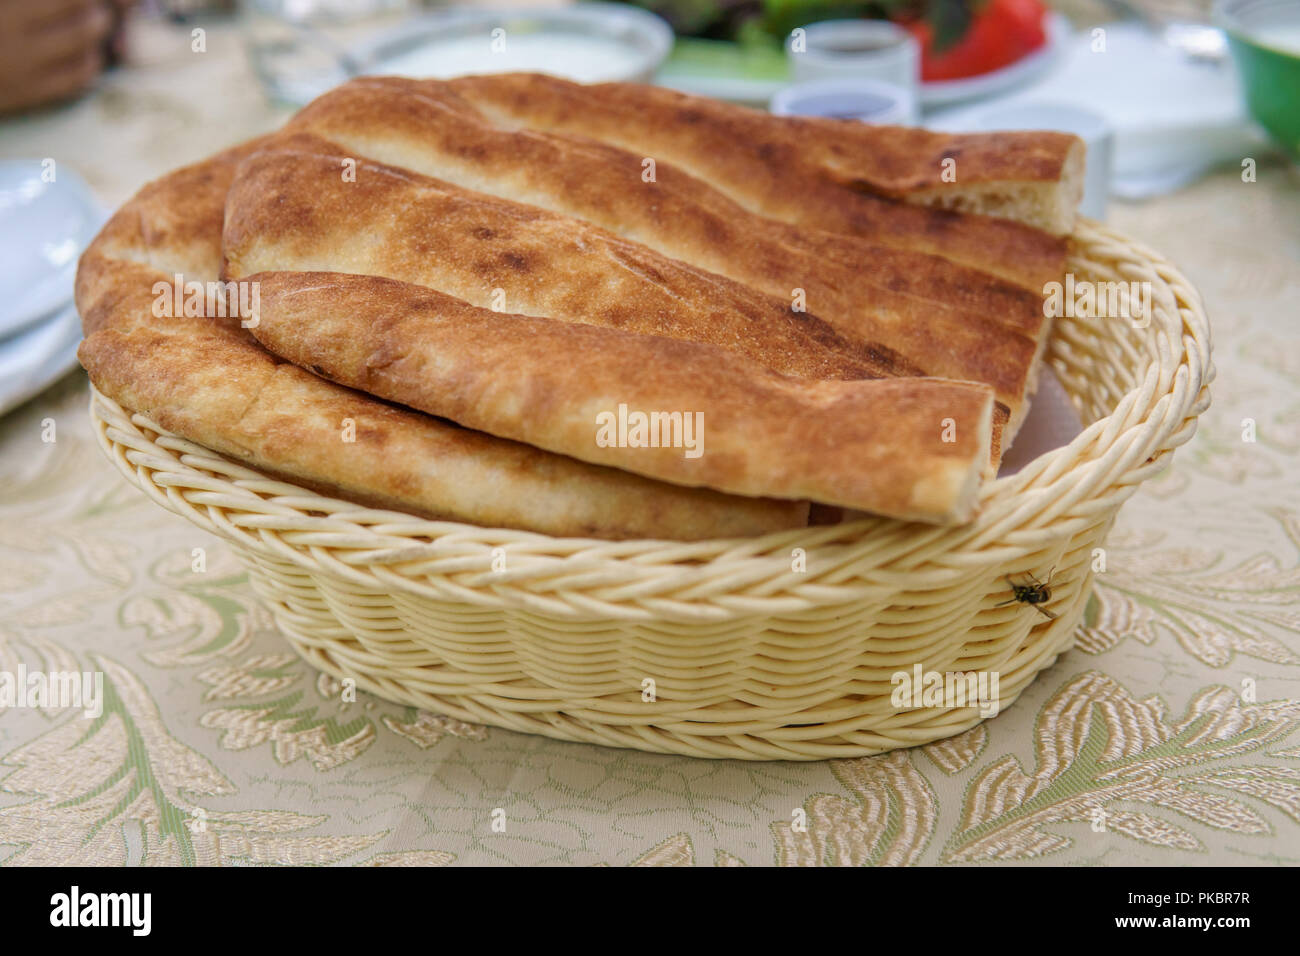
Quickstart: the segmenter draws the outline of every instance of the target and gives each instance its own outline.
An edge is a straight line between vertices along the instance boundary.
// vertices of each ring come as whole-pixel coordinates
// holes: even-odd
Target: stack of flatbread
[[[1061,278],[1082,180],[1083,144],[1071,135],[1029,132],[959,135],[767,114],[652,87],[624,84],[585,86],[539,75],[505,74],[447,81],[359,78],[315,100],[279,131],[152,182],[112,218],[82,259],[76,292],[87,335],[79,356],[100,391],[175,433],[274,475],[341,497],[420,515],[569,536],[693,539],[760,534],[859,511],[940,524],[970,520],[979,490],[1024,419],[1048,335],[1042,287]]]

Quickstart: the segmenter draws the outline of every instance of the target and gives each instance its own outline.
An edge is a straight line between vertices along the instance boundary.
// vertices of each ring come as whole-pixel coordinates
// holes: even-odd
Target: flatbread
[[[175,172],[149,185],[117,212],[84,255],[78,272],[77,301],[87,335],[78,355],[98,389],[127,408],[147,415],[166,429],[271,474],[358,502],[426,516],[568,536],[689,540],[753,535],[807,524],[806,502],[748,498],[657,482],[614,469],[598,467],[396,407],[322,379],[266,352],[235,320],[198,316],[154,317],[155,283],[170,284],[177,272],[187,281],[214,281],[219,270],[222,203],[238,163],[259,145],[256,141]]]
[[[691,539],[757,533],[807,523],[811,498],[820,517],[857,510],[945,524],[970,518],[978,489],[1025,413],[1049,330],[1039,305],[1043,284],[1060,278],[1082,170],[1081,143],[1058,134],[956,136],[776,117],[644,86],[579,86],[531,74],[438,81],[359,78],[306,108],[287,129],[151,184],[113,218],[83,259],[76,292],[88,333],[81,359],[104,392],[181,435],[304,485],[414,513],[563,534]],[[232,317],[151,315],[160,281],[224,278],[263,289],[255,338]],[[634,419],[655,414],[705,422],[698,456],[688,441],[646,442]],[[618,414],[616,442],[600,419]]]
[[[261,288],[256,334],[271,351],[340,383],[503,437],[524,440],[556,452],[684,485],[705,486],[734,493],[814,500],[901,518],[938,522],[969,520],[991,437],[993,398],[988,386],[939,379],[801,380],[779,375],[731,351],[713,345],[529,316],[495,313],[427,288],[372,275],[315,272],[271,272],[247,277]],[[639,413],[650,421],[639,433],[633,416]]]
[[[884,245],[930,253],[1000,276],[1036,292],[1063,273],[1066,243],[1082,188],[1083,144],[1077,137],[1056,133],[950,134],[812,118],[778,117],[723,102],[638,84],[582,85],[536,73],[460,77],[448,82],[452,90],[501,125],[585,136],[679,168],[716,186],[743,207],[770,218],[861,237]],[[1061,215],[1051,219],[1027,215],[1022,222],[1001,217],[1024,212],[1014,204],[989,206],[997,215],[963,215],[902,200],[942,203],[933,190],[964,190],[968,184],[992,195],[1013,185],[1037,184],[1059,192]],[[955,159],[956,182],[945,183],[943,159]],[[962,212],[979,213],[970,203]]]
[[[497,125],[442,81],[367,76],[319,97],[291,120],[285,131],[311,132],[336,144],[341,154],[369,159],[446,184],[579,219],[666,256],[727,278],[780,301],[783,314],[796,299],[808,313],[885,359],[875,371],[884,375],[931,375],[989,383],[1010,415],[1003,441],[1013,438],[1036,380],[1037,361],[1048,333],[1041,295],[989,274],[935,256],[767,218],[746,210],[715,187],[664,161],[648,167],[640,155],[579,136]],[[387,218],[392,184],[381,184],[366,223]],[[426,244],[428,225],[396,238],[387,227],[388,243]],[[321,170],[337,193],[340,155]],[[427,219],[447,223],[440,209],[431,207]],[[409,271],[396,277],[425,282],[426,276]],[[369,192],[376,184],[367,180],[352,191]]]
[[[869,378],[921,372],[887,349],[846,339],[813,313],[792,311],[791,305],[683,261],[671,259],[584,221],[460,187],[358,156],[311,134],[292,134],[272,141],[242,164],[227,196],[224,235],[225,277],[238,278],[269,271],[330,271],[383,276],[432,288],[479,307],[721,345],[780,373],[807,378]]]

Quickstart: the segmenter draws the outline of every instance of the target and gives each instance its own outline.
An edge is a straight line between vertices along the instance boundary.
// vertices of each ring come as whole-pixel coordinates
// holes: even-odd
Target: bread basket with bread
[[[146,495],[232,544],[287,640],[314,666],[383,697],[474,722],[577,741],[709,757],[800,760],[864,755],[952,736],[1007,705],[1073,641],[1101,546],[1121,504],[1192,435],[1212,377],[1208,327],[1196,290],[1159,255],[1074,214],[1084,158],[1080,141],[1058,133],[949,134],[766,114],[642,85],[584,86],[533,74],[437,81],[361,77],[320,97],[279,131],[152,182],[114,216],[82,259],[77,286],[96,432],[109,457]],[[1000,478],[997,465],[1025,419],[1044,365],[1058,378],[1085,425],[1078,437]],[[1058,316],[1044,306],[1045,288],[1068,277],[1072,288],[1143,288],[1139,313],[1085,305]],[[995,701],[899,695],[900,675],[995,675]]]

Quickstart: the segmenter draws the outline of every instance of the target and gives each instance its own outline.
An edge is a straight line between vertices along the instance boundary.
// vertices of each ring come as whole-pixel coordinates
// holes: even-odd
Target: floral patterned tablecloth
[[[0,708],[0,861],[10,864],[250,863],[676,865],[1053,863],[1294,864],[1300,862],[1300,263],[1300,188],[1284,167],[1262,158],[1255,183],[1230,168],[1168,199],[1114,208],[1111,223],[1172,257],[1203,290],[1216,334],[1215,403],[1170,469],[1124,506],[1077,643],[1000,717],[948,741],[881,757],[807,764],[703,761],[564,743],[461,722],[361,695],[352,703],[287,649],[225,545],[144,499],[98,452],[87,421],[87,382],[80,371],[0,422],[0,671],[102,671],[105,709],[97,719],[64,709]],[[0,154],[59,157],[82,172],[107,203],[119,203],[142,181],[279,122],[250,86],[231,31],[212,30],[206,60],[166,44],[167,28],[155,27],[140,69],[110,77],[96,96],[59,112],[7,124]]]

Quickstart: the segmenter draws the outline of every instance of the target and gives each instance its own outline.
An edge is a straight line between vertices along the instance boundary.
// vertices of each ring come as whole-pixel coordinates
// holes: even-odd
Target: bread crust
[[[582,85],[536,73],[460,77],[448,82],[453,92],[501,125],[584,136],[675,166],[716,185],[742,206],[770,218],[860,237],[883,245],[929,253],[996,275],[1036,292],[1062,275],[1067,240],[1008,219],[958,213],[902,202],[911,193],[944,186],[944,158],[955,158],[958,184],[1013,181],[1058,182],[1081,145],[1077,137],[1056,133],[948,134],[812,118],[777,117],[735,105],[640,84]]]
[[[776,371],[797,377],[849,379],[923,373],[886,347],[847,339],[813,312],[794,312],[788,303],[686,262],[673,259],[578,219],[460,187],[361,156],[311,134],[293,133],[271,141],[243,162],[227,196],[224,237],[225,277],[238,278],[259,272],[319,270],[383,276],[432,288],[477,306],[641,333],[722,345]],[[355,163],[355,181],[341,177],[345,162]]]
[[[790,379],[720,347],[536,317],[495,313],[427,288],[376,276],[317,272],[278,272],[253,275],[262,289],[257,338],[273,352],[340,383],[503,437],[524,440],[556,452],[663,480],[746,495],[815,500],[902,518],[942,523],[967,520],[973,512],[976,486],[987,455],[993,401],[987,386],[937,379],[818,381]],[[615,436],[609,425],[628,411],[679,416],[694,433],[666,429],[662,443],[652,427],[645,444]]]
[[[289,121],[287,131],[309,132],[331,140],[340,152],[361,156],[455,186],[582,220],[664,255],[736,281],[789,306],[793,300],[848,339],[867,344],[883,375],[930,375],[989,383],[1010,413],[1009,441],[1023,414],[1036,357],[1047,327],[1041,296],[992,275],[931,255],[792,224],[750,213],[713,186],[664,161],[649,170],[638,155],[578,136],[497,126],[442,81],[369,76],[350,82],[320,97]],[[385,205],[363,202],[374,217],[387,215]],[[425,227],[401,241],[422,241]],[[334,183],[338,178],[334,167],[321,171]],[[369,184],[357,183],[348,188],[365,192]],[[444,224],[442,210],[430,210]]]
[[[222,203],[238,162],[261,144],[254,142],[177,171],[149,185],[117,212],[81,259],[77,283],[77,302],[87,334],[78,355],[99,390],[125,407],[145,414],[170,431],[276,476],[360,502],[424,516],[577,537],[697,539],[753,535],[807,524],[808,503],[741,497],[665,484],[469,430],[417,412],[399,408],[319,378],[266,352],[235,320],[180,316],[157,318],[152,314],[155,282],[170,282],[178,271],[188,280],[215,280],[219,268]],[[348,419],[354,440],[343,441]]]
[[[1064,270],[1065,241],[1024,224],[1036,218],[1016,196],[1039,197],[1047,219],[1072,220],[1080,143],[1058,134],[959,136],[772,116],[654,88],[614,84],[586,88],[544,76],[508,75],[441,82],[375,78],[356,79],[306,108],[286,129],[151,183],[112,219],[82,259],[76,291],[87,333],[81,359],[103,392],[177,433],[270,472],[353,499],[422,514],[564,534],[685,539],[749,534],[806,524],[811,498],[824,513],[860,511],[944,524],[970,518],[979,488],[1026,411],[1048,330],[1040,290]],[[264,290],[255,338],[232,318],[151,316],[155,286],[174,277],[254,281]],[[703,417],[702,449],[599,439],[600,417],[617,411]],[[968,209],[981,203],[1025,222],[924,207],[923,202]],[[946,188],[946,161],[958,162],[961,190]]]

